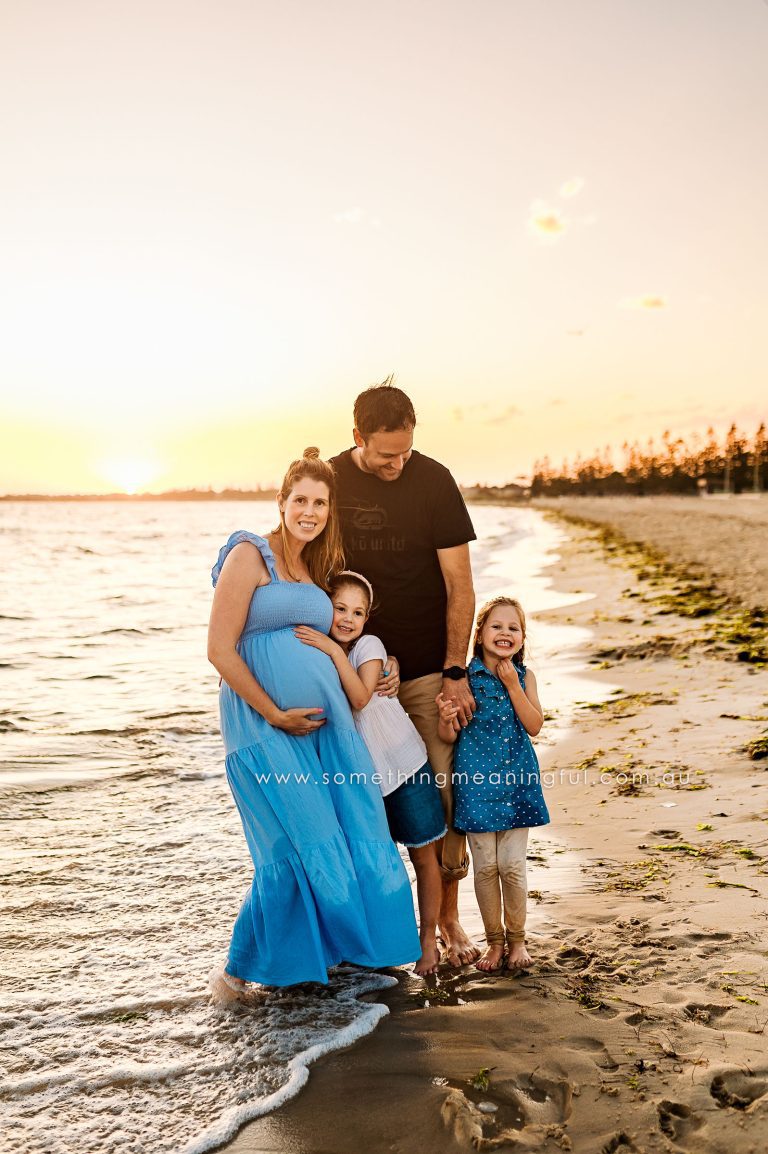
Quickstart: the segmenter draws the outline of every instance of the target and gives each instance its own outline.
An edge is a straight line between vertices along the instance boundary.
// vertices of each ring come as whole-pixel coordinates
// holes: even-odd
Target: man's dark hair
[[[354,404],[354,425],[365,439],[379,431],[387,432],[414,428],[416,424],[416,416],[412,403],[405,393],[391,383],[394,378],[391,374],[385,381],[378,385],[367,389],[358,396]]]

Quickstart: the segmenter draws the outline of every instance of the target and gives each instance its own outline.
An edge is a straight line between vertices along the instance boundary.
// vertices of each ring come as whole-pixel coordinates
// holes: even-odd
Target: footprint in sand
[[[441,1112],[444,1124],[453,1131],[454,1138],[460,1147],[482,1152],[504,1149],[542,1149],[549,1146],[548,1138],[564,1136],[560,1127],[569,1119],[572,1109],[573,1087],[571,1081],[533,1071],[528,1075],[521,1074],[495,1081],[489,1089],[482,1092],[483,1101],[477,1104],[460,1088],[453,1088],[443,1103]]]
[[[683,1008],[683,1013],[685,1017],[692,1021],[702,1025],[714,1026],[718,1019],[730,1011],[733,1007],[708,1003],[702,1004],[692,1002],[687,1004]]]
[[[688,941],[699,946],[696,952],[697,956],[707,958],[722,951],[722,943],[733,940],[734,935],[726,932],[714,932],[709,934],[703,933],[693,933],[688,935]]]
[[[657,1022],[663,1020],[660,1016],[653,1014],[644,1008],[624,1016],[624,1021],[631,1026],[638,1026],[645,1024]]]
[[[563,1042],[564,1047],[578,1050],[587,1051],[597,1067],[604,1070],[616,1070],[619,1064],[612,1057],[604,1044],[594,1037],[586,1036],[576,1036],[567,1039]]]
[[[630,1136],[626,1132],[622,1131],[611,1137],[601,1148],[600,1154],[637,1154],[638,1148]]]
[[[594,954],[588,953],[577,947],[565,948],[560,950],[555,959],[557,965],[564,968],[577,971],[581,971],[587,968],[591,963],[595,956]]]
[[[741,1110],[748,1110],[768,1093],[768,1070],[764,1069],[753,1071],[738,1069],[732,1069],[715,1076],[710,1086],[710,1093],[722,1108],[729,1108]]]
[[[699,1128],[703,1121],[691,1112],[688,1106],[668,1100],[663,1100],[657,1104],[660,1128],[663,1134],[676,1142],[680,1143],[689,1136],[691,1132]]]
[[[499,1089],[503,1091],[503,1096],[514,1104],[527,1123],[554,1124],[566,1121],[571,1114],[573,1093],[573,1086],[570,1081],[547,1076],[534,1071],[528,1076],[519,1076],[499,1084]]]

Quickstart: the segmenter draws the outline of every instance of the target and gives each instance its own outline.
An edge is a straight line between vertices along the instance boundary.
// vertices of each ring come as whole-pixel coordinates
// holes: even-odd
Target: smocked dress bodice
[[[331,658],[316,648],[305,645],[294,636],[297,625],[309,626],[327,634],[334,616],[330,597],[316,585],[281,580],[277,573],[274,554],[266,540],[253,533],[238,531],[230,536],[212,570],[214,586],[226,558],[235,546],[247,541],[259,550],[268,570],[270,582],[254,590],[237,650],[261,686],[280,708],[313,707],[323,709],[328,722],[342,729],[355,730],[351,711]],[[227,752],[254,744],[254,737],[267,738],[272,727],[224,682],[220,696],[221,729]]]

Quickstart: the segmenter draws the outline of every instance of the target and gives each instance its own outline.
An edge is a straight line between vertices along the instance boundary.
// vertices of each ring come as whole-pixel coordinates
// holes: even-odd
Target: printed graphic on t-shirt
[[[355,504],[346,504],[341,507],[342,522],[347,526],[348,549],[353,553],[402,552],[406,549],[406,536],[390,532],[388,511],[379,504],[362,501]]]
[[[382,506],[377,504],[364,503],[354,506],[344,506],[343,515],[349,517],[355,529],[373,531],[380,530],[386,528],[388,521],[387,511]]]
[[[438,553],[475,539],[472,524],[456,483],[443,466],[415,450],[397,481],[386,482],[357,468],[349,449],[331,460],[337,475],[337,497],[347,567],[365,574],[373,585],[377,603],[367,627],[382,640],[387,652],[399,657],[403,681],[440,671],[445,663],[447,593]]]

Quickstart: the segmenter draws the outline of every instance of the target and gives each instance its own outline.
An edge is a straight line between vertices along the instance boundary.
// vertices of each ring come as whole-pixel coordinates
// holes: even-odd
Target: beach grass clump
[[[723,616],[715,623],[710,639],[716,644],[735,649],[734,655],[737,660],[761,667],[768,665],[768,620],[765,612],[761,609],[745,610],[741,609]]]
[[[651,848],[657,852],[675,854],[695,860],[707,862],[722,858],[728,855],[759,866],[764,864],[765,859],[751,847],[731,841],[717,841],[702,845],[694,845],[688,842],[680,841],[666,844],[655,844]],[[752,887],[738,883],[727,883],[715,878],[708,884],[714,888],[743,888],[755,892]]]
[[[605,755],[605,751],[601,748],[599,748],[589,755],[588,755],[579,762],[574,765],[573,769],[576,771],[584,771],[595,766],[598,761]]]
[[[577,1002],[586,1009],[593,1010],[608,1010],[607,1006],[600,996],[596,978],[589,974],[583,974],[573,980],[568,996]]]
[[[746,890],[757,896],[760,896],[759,891],[753,887],[743,883],[729,882],[719,878],[715,878],[707,884],[709,888],[728,889],[734,888]]]
[[[417,1002],[425,1008],[437,1004],[444,1004],[452,1000],[452,993],[448,990],[438,985],[430,986],[425,983],[424,987],[419,991],[409,995],[411,1000]]]
[[[671,705],[676,704],[675,697],[666,697],[662,694],[650,691],[643,691],[612,698],[602,702],[582,702],[576,703],[585,711],[604,713],[609,713],[615,716],[633,716],[638,708],[654,705]]]
[[[714,847],[706,846],[695,846],[685,842],[679,842],[672,844],[655,844],[652,848],[660,852],[677,853],[696,858],[718,856],[720,855],[711,852]]]
[[[602,888],[607,892],[637,892],[645,889],[653,882],[658,881],[667,882],[662,863],[655,859],[643,859],[636,862],[629,863],[620,870],[610,873]]]
[[[759,760],[768,757],[768,729],[763,734],[749,742],[746,747],[746,751],[752,760]]]
[[[491,1079],[490,1076],[492,1072],[496,1067],[483,1067],[476,1072],[472,1077],[467,1080],[467,1084],[474,1089],[485,1093],[489,1088]]]
[[[740,994],[737,988],[728,982],[720,986],[721,990],[735,998],[735,1000],[748,1005],[759,1005],[759,1002],[755,999],[747,995]]]

